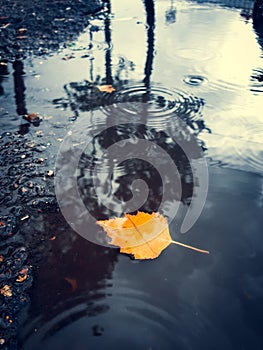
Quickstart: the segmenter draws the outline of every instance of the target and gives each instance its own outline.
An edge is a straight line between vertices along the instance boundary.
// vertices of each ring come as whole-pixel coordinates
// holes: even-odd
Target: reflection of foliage
[[[244,11],[250,11],[253,6],[253,4],[254,0],[195,0],[195,2],[200,3],[211,3],[223,6],[224,7],[232,8],[241,9]]]
[[[105,207],[98,197],[93,184],[93,172],[100,156],[112,145],[120,141],[127,140],[132,136],[133,140],[143,139],[156,144],[165,150],[175,163],[180,175],[179,181],[182,187],[182,194],[178,193],[178,188],[171,188],[169,194],[165,200],[170,201],[181,201],[186,204],[190,203],[193,191],[193,179],[192,170],[188,159],[182,148],[163,131],[159,131],[141,124],[134,124],[130,123],[109,128],[95,137],[93,141],[93,149],[88,149],[82,156],[80,160],[79,167],[80,172],[79,179],[79,188],[85,204],[89,211],[94,216],[100,219],[110,217],[114,215],[114,206],[111,210]],[[121,201],[126,201],[132,199],[132,190],[131,185],[137,179],[141,179],[146,182],[149,190],[148,198],[140,210],[147,212],[157,211],[163,198],[163,180],[158,172],[151,164],[151,160],[146,148],[145,153],[148,161],[138,159],[134,153],[127,153],[127,159],[116,166],[109,160],[102,172],[111,172],[111,177],[104,182],[99,183],[99,187],[110,196],[114,195]],[[178,135],[177,140],[183,139],[185,136],[183,129]],[[188,143],[194,142],[194,136],[190,134]],[[200,154],[191,154],[195,158],[200,157]],[[159,160],[161,166],[163,160]]]
[[[263,1],[261,0],[256,0],[254,5],[253,12],[253,25],[258,37],[258,42],[263,50]],[[256,92],[262,92],[263,90],[263,69],[261,68],[257,68],[259,69],[254,69],[252,76],[251,74],[251,78],[252,84],[251,91]]]
[[[1,84],[4,78],[4,76],[5,76],[9,74],[8,69],[7,61],[5,60],[0,60],[0,96],[4,94],[4,92],[3,88]]]
[[[148,89],[148,92],[142,85],[141,93],[136,94],[122,93],[123,90],[125,93],[125,88],[130,86],[131,82],[116,79],[113,85],[116,91],[111,94],[99,92],[98,86],[106,82],[98,77],[94,84],[86,80],[82,82],[73,82],[63,86],[67,94],[67,99],[61,98],[53,100],[53,103],[57,105],[60,108],[65,108],[70,107],[77,117],[79,115],[79,111],[89,111],[102,106],[109,106],[116,103],[136,103],[134,102],[145,103],[150,102],[155,104],[160,109],[164,108],[167,104],[169,109],[171,104],[177,103],[177,101],[166,100],[164,96]],[[195,96],[188,95],[180,96],[183,98],[179,101],[179,105],[175,115],[178,116],[197,134],[204,130],[208,130],[202,117],[202,110],[205,103],[203,99]],[[136,89],[138,86],[134,85]]]
[[[263,1],[261,0],[256,0],[254,5],[253,14],[253,25],[257,34],[258,34],[258,41],[262,48],[263,48]]]
[[[92,83],[87,80],[80,82],[73,82],[68,84],[64,86],[67,95],[66,99],[62,98],[54,99],[53,103],[59,107],[57,108],[65,108],[70,107],[77,117],[80,111],[89,111],[93,109],[97,108],[103,105],[112,103],[109,94],[105,93],[99,91],[98,86],[106,84],[106,80],[99,77],[97,77],[96,81]],[[123,86],[123,82],[117,79],[114,83],[114,88],[118,90]]]
[[[171,0],[171,2],[170,9],[167,10],[165,14],[166,23],[168,24],[172,24],[176,22],[176,8],[174,6],[174,0]]]
[[[251,83],[252,81],[251,87],[251,91],[256,92],[262,92],[263,90],[263,69],[259,68],[260,69],[255,69],[253,70],[253,74],[251,76]]]

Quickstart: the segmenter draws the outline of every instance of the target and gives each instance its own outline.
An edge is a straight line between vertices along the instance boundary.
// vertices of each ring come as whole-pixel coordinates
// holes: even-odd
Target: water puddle
[[[111,0],[100,14],[87,16],[76,28],[80,35],[60,38],[59,45],[52,44],[50,55],[30,56],[24,60],[4,58],[0,61],[1,172],[0,255],[0,295],[2,302],[0,320],[0,345],[5,349],[64,349],[70,346],[76,350],[91,349],[188,349],[196,348],[231,349],[260,349],[262,342],[261,330],[263,285],[261,276],[263,252],[261,245],[263,190],[262,173],[263,169],[262,70],[262,30],[257,20],[252,18],[253,0],[194,2],[179,0],[134,1],[129,4]],[[90,242],[79,236],[65,220],[58,206],[54,186],[54,173],[59,170],[58,163],[66,171],[76,171],[78,193],[88,210],[97,219],[105,219],[126,211],[159,211],[171,218],[170,229],[173,239],[209,249],[211,253],[208,257],[170,246],[157,260],[138,262],[118,253],[116,249],[94,244],[89,235],[96,225],[85,225]],[[202,160],[208,163],[209,187],[202,214],[186,236],[179,233],[186,214],[205,189],[202,183],[208,173],[199,171]],[[83,223],[84,211],[74,202],[72,177],[65,178],[58,196],[65,197],[69,208],[75,205],[76,213],[72,213]],[[56,17],[58,32],[70,19],[68,15]],[[171,158],[176,166],[175,171],[169,164]]]

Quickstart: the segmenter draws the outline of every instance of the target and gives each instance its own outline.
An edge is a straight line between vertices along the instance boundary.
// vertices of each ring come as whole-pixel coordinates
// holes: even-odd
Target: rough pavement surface
[[[52,0],[42,0],[44,1],[34,0],[21,1],[13,0],[0,0],[0,60],[18,58],[22,58],[32,53],[38,55],[45,54],[51,51],[57,50],[61,44],[72,40],[88,25],[89,15],[93,14],[103,9],[103,1],[97,0]]]

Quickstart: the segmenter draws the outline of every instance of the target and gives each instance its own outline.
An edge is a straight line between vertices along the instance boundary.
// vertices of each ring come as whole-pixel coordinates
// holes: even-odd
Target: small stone
[[[19,28],[18,31],[20,33],[24,33],[28,30],[25,28]]]
[[[2,337],[0,340],[0,345],[2,345],[6,342],[5,341]]]
[[[54,173],[54,171],[53,170],[49,170],[47,174],[48,176],[52,176]]]

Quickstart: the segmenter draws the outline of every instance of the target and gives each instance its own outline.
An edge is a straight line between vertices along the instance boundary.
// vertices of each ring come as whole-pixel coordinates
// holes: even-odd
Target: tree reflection
[[[105,53],[105,77],[96,79],[95,83],[88,80],[81,82],[73,82],[64,86],[68,97],[67,102],[76,117],[83,111],[95,111],[100,107],[105,109],[105,125],[109,124],[108,128],[94,137],[90,146],[82,155],[79,164],[79,174],[78,179],[79,191],[88,210],[95,218],[105,219],[115,215],[115,207],[109,208],[100,200],[93,186],[94,170],[101,155],[112,145],[127,140],[132,137],[134,142],[141,139],[154,143],[163,149],[173,160],[179,172],[179,181],[182,187],[182,193],[176,187],[172,187],[166,202],[179,201],[188,206],[193,195],[193,176],[190,161],[179,144],[186,143],[190,144],[195,141],[195,135],[205,128],[204,121],[200,118],[196,118],[205,102],[197,97],[191,101],[185,100],[176,113],[171,113],[170,118],[173,122],[175,138],[171,138],[165,128],[166,119],[162,119],[162,115],[155,117],[160,120],[159,128],[150,123],[151,108],[163,109],[166,105],[170,108],[174,101],[167,101],[164,96],[155,91],[151,82],[151,76],[153,71],[155,18],[154,0],[144,0],[147,26],[147,47],[143,81],[140,87],[140,93],[133,95],[117,94],[130,85],[129,79],[123,81],[120,77],[120,71],[114,75],[111,62],[111,40],[110,1],[106,1],[108,12],[104,18],[105,40],[108,48]],[[110,279],[116,258],[116,251],[91,244],[78,236],[68,229],[62,221],[60,213],[50,217],[44,216],[44,230],[65,230],[64,234],[51,241],[47,246],[46,252],[38,270],[39,277],[35,283],[35,288],[31,306],[28,313],[28,319],[34,320],[25,326],[21,336],[24,340],[29,339],[35,328],[39,330],[39,337],[35,344],[52,335],[82,317],[89,317],[107,311],[108,307],[105,301],[98,305],[97,301],[104,300],[107,280]],[[103,183],[102,179],[97,179],[102,190],[116,197],[119,201],[126,202],[132,197],[132,184],[137,178],[142,179],[146,182],[149,189],[148,198],[139,209],[148,212],[157,211],[163,199],[163,180],[150,162],[143,161],[132,154],[127,154],[127,160],[115,166],[110,158],[105,171],[110,170],[113,176]],[[116,110],[111,114],[107,115],[107,108],[119,102],[129,104],[133,106],[143,104],[144,109],[143,113],[136,113],[137,120],[130,120],[130,123],[122,123],[123,111]],[[102,93],[96,88],[100,83],[113,84],[118,92],[111,94]],[[115,126],[109,126],[113,118],[120,122]],[[194,159],[201,158],[201,153],[191,154]],[[66,102],[58,99],[53,102],[59,105]],[[96,129],[96,119],[91,127]],[[45,333],[41,332],[42,327],[47,329]],[[71,159],[65,154],[65,159]],[[124,118],[127,122],[127,114]]]
[[[162,178],[158,172],[152,164],[158,164],[162,167],[163,159],[153,159],[150,154],[150,150],[146,149],[144,151],[147,157],[147,161],[140,158],[138,150],[137,157],[133,150],[129,151],[127,146],[125,149],[127,159],[118,164],[114,164],[110,157],[100,169],[99,173],[95,172],[99,155],[107,152],[107,149],[119,142],[127,140],[127,143],[132,136],[135,147],[137,141],[144,140],[155,144],[163,149],[171,158],[175,164],[179,172],[177,182],[181,184],[182,188],[182,193],[179,187],[171,187],[169,194],[166,194],[165,201],[167,205],[175,201],[180,201],[186,205],[190,204],[193,192],[193,176],[190,161],[179,144],[185,142],[185,134],[186,130],[178,130],[176,137],[178,143],[171,139],[165,131],[155,129],[144,124],[136,123],[126,123],[110,127],[96,136],[93,141],[93,148],[87,150],[83,153],[79,163],[79,178],[78,176],[79,190],[83,201],[91,214],[98,219],[104,219],[118,215],[115,211],[114,202],[113,198],[115,197],[120,201],[125,203],[133,198],[134,193],[133,182],[138,179],[144,180],[149,191],[148,196],[142,206],[137,210],[148,212],[157,212],[163,200],[163,189],[170,181],[170,177],[168,173],[166,179]],[[105,206],[105,204],[98,194],[98,188],[113,200],[111,208]],[[196,141],[192,134],[188,133],[188,144]],[[199,152],[191,154],[192,158],[196,159],[202,156]],[[110,174],[104,182],[100,174]],[[94,175],[97,184],[95,190],[94,185]]]
[[[256,0],[254,5],[253,12],[253,26],[258,37],[258,41],[260,45],[262,48],[263,50],[263,1],[261,0]]]
[[[95,83],[88,81],[70,83],[65,86],[68,98],[69,104],[75,115],[79,115],[79,111],[88,111],[95,110],[102,106],[106,113],[109,105],[109,113],[106,119],[119,121],[120,125],[114,127],[110,127],[104,132],[94,137],[92,141],[92,149],[85,151],[80,160],[79,188],[84,202],[90,213],[98,219],[104,219],[116,215],[113,206],[110,210],[99,198],[92,184],[93,178],[93,172],[97,159],[112,145],[131,136],[135,140],[143,139],[155,143],[166,151],[174,161],[179,172],[180,179],[178,179],[182,185],[182,194],[178,193],[176,188],[172,188],[168,201],[177,200],[189,206],[193,192],[193,175],[189,160],[177,142],[171,139],[164,127],[154,128],[147,121],[151,113],[148,109],[155,108],[160,111],[171,106],[174,102],[168,100],[151,85],[151,77],[153,69],[154,53],[155,12],[153,0],[143,0],[146,13],[147,33],[147,46],[143,83],[136,94],[125,93],[126,86],[133,90],[128,79],[124,80],[120,79],[119,73],[113,76],[111,61],[111,50],[107,50],[105,58],[105,78],[98,79]],[[162,179],[151,164],[136,158],[135,154],[127,154],[127,159],[132,158],[115,167],[110,158],[104,171],[112,173],[113,178],[109,178],[106,183],[100,183],[102,191],[109,191],[109,196],[115,196],[119,200],[125,202],[132,198],[131,184],[138,178],[142,179],[147,183],[149,190],[148,198],[140,210],[151,212],[157,211],[162,200]],[[184,127],[179,122],[176,138],[185,142],[193,142],[194,136],[206,128],[201,112],[204,101],[196,96],[180,102],[180,106],[175,113],[171,113],[170,118],[175,125],[179,119],[184,122]],[[130,106],[136,112],[137,122],[126,123],[131,117],[116,108],[110,108],[118,103]],[[96,86],[105,82],[109,85],[113,83],[117,93],[108,94],[100,92]],[[104,22],[105,35],[106,46],[111,47],[111,35],[110,22],[107,16]],[[164,126],[166,122],[159,113],[155,118]],[[92,128],[96,130],[96,114]],[[123,116],[126,121],[125,125],[121,123]],[[202,156],[199,154],[194,154],[195,159]],[[137,104],[145,110],[136,109]],[[60,100],[55,100],[54,103],[60,104]],[[189,130],[184,130],[186,125]]]
[[[174,0],[171,0],[171,2],[170,9],[167,10],[165,14],[166,24],[172,24],[176,22],[176,9],[174,5]]]
[[[253,12],[253,26],[256,33],[258,42],[261,47],[262,51],[263,49],[263,1],[261,0],[256,0],[254,5]],[[253,75],[252,73],[251,78],[252,84],[251,91],[256,92],[262,92],[263,86],[263,70],[262,68],[258,68],[253,70]]]
[[[155,20],[155,16],[154,1],[152,0],[144,0],[144,4],[146,13],[147,33],[147,53],[146,58],[145,67],[144,71],[145,77],[143,81],[145,83],[146,89],[150,89],[150,77],[153,69],[154,49],[154,34]]]
[[[2,83],[4,79],[4,77],[8,75],[9,74],[8,69],[8,64],[6,60],[0,60],[0,96],[4,95],[4,90],[2,86]]]

